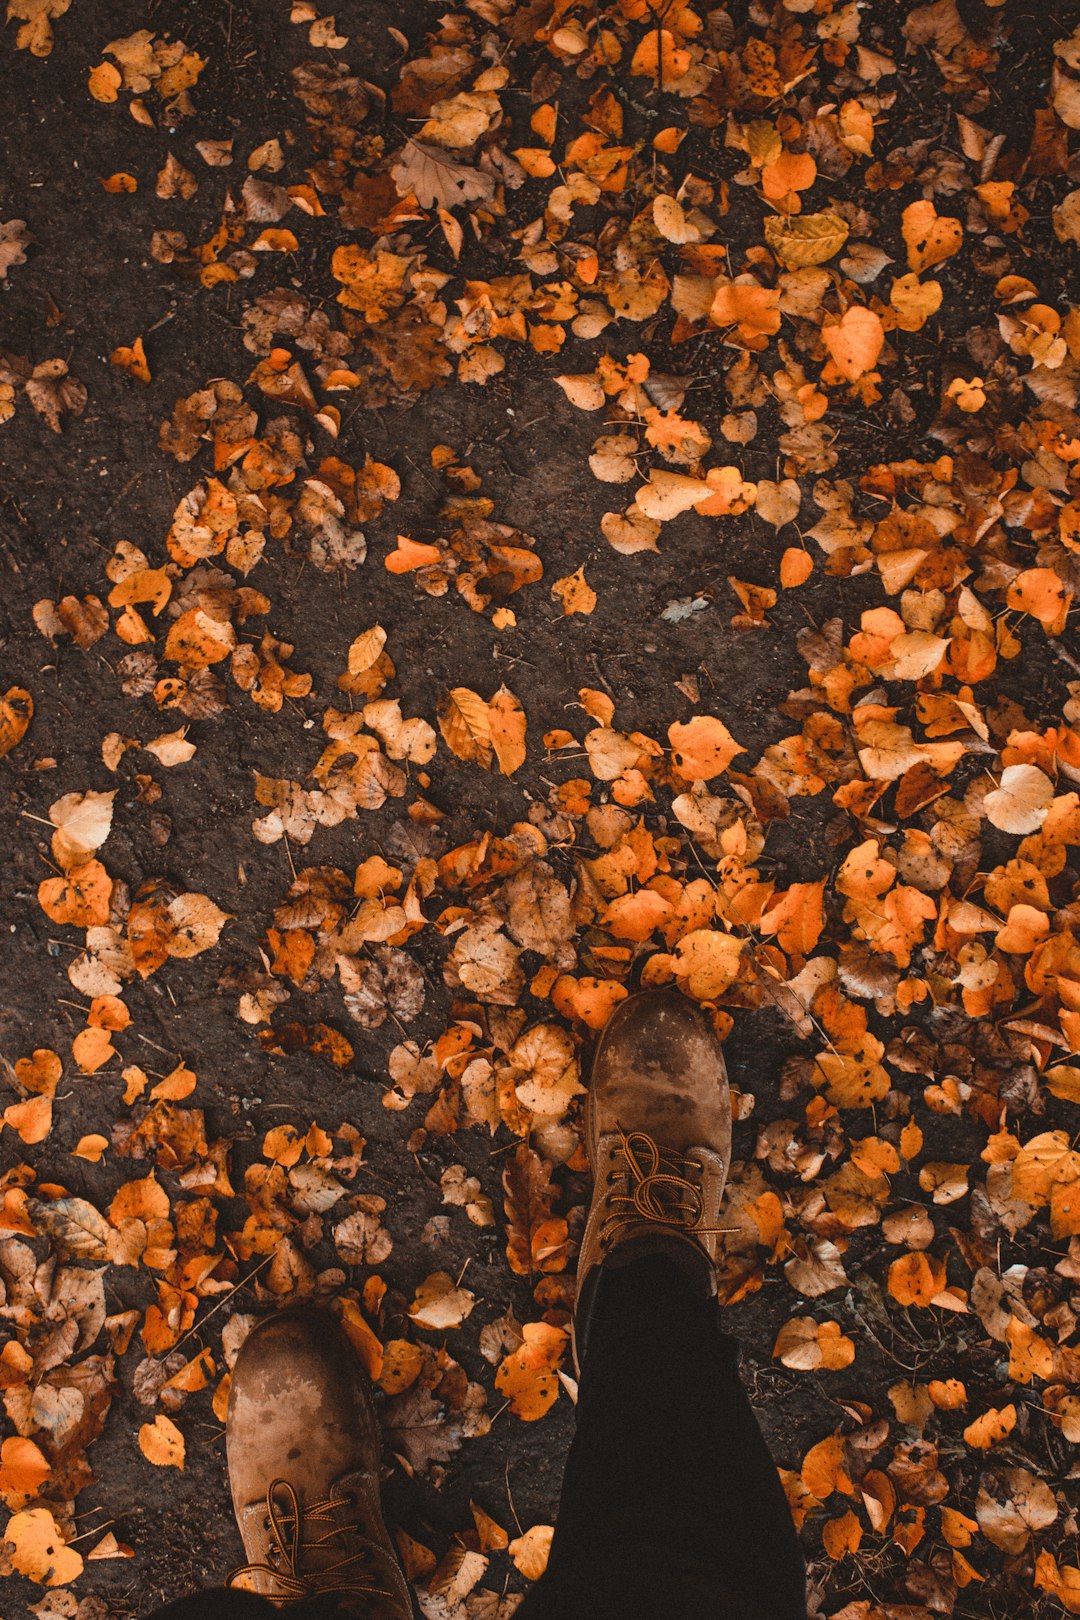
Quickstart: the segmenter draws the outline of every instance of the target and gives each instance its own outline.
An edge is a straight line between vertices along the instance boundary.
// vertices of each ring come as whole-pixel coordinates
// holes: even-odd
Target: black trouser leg
[[[332,1598],[320,1597],[291,1602],[284,1609],[265,1598],[236,1589],[216,1588],[202,1591],[170,1603],[153,1612],[146,1620],[280,1620],[284,1612],[289,1620],[346,1620],[346,1613]],[[349,1620],[355,1620],[355,1606],[348,1610]]]
[[[806,1620],[804,1567],[783,1489],[738,1374],[736,1343],[721,1332],[719,1306],[697,1295],[689,1279],[661,1255],[598,1272],[579,1396],[577,1431],[569,1454],[548,1570],[526,1598],[516,1620],[661,1620]]]

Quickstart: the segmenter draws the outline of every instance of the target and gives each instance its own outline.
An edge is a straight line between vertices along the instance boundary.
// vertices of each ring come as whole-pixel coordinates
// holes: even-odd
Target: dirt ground
[[[0,1605],[6,1617],[128,1617],[223,1577],[243,1556],[228,1504],[219,1385],[228,1365],[219,1330],[231,1316],[352,1289],[378,1343],[419,1342],[444,1421],[454,1421],[457,1373],[433,1365],[441,1346],[483,1392],[489,1425],[429,1469],[388,1456],[388,1515],[432,1557],[413,1566],[425,1614],[480,1614],[479,1593],[520,1592],[526,1579],[497,1548],[472,1596],[451,1586],[461,1548],[477,1546],[470,1501],[515,1536],[553,1522],[574,1409],[566,1393],[535,1423],[508,1410],[480,1336],[498,1318],[564,1324],[587,1174],[558,1128],[578,1129],[580,1101],[547,1128],[440,1129],[427,1095],[387,1107],[390,1052],[408,1039],[425,1051],[458,1018],[483,1024],[501,1006],[570,1030],[584,1060],[594,1030],[550,989],[557,973],[635,984],[672,941],[629,939],[579,905],[571,944],[524,952],[531,991],[472,995],[445,982],[453,905],[499,916],[490,888],[441,886],[421,897],[428,924],[401,941],[423,993],[370,1028],[349,1015],[339,981],[268,972],[276,910],[306,866],[352,872],[375,855],[404,870],[532,818],[546,832],[550,869],[569,890],[602,846],[597,829],[556,797],[561,783],[591,777],[580,689],[613,699],[618,732],[666,742],[670,724],[714,714],[743,748],[741,772],[804,722],[808,633],[836,620],[846,641],[887,595],[870,549],[834,567],[810,537],[817,479],[858,481],[874,466],[948,455],[1003,466],[1029,417],[1076,437],[1073,348],[1054,399],[1025,391],[997,334],[1001,276],[1024,276],[1062,317],[1076,291],[1076,254],[1051,214],[1077,179],[1075,149],[1057,170],[1026,158],[1072,9],[961,4],[975,119],[995,136],[1028,218],[988,242],[970,224],[994,165],[960,150],[955,41],[913,45],[897,7],[864,10],[862,43],[895,59],[873,157],[894,156],[895,176],[868,190],[865,161],[817,184],[894,261],[874,292],[905,271],[900,214],[922,196],[969,223],[964,253],[925,272],[948,284],[940,314],[897,332],[876,400],[835,382],[825,419],[837,460],[800,466],[771,390],[747,442],[724,441],[732,368],[746,352],[709,325],[678,342],[671,308],[584,338],[566,326],[561,353],[491,337],[504,365],[480,385],[446,372],[411,387],[356,358],[277,334],[341,424],[332,435],[307,406],[262,387],[244,313],[276,287],[340,316],[334,249],[419,246],[449,281],[443,298],[521,271],[519,236],[569,169],[506,192],[504,215],[466,228],[459,260],[423,201],[385,230],[344,220],[341,191],[309,177],[334,146],[294,90],[298,63],[340,64],[390,94],[407,63],[431,56],[439,8],[375,3],[335,13],[345,46],[314,46],[288,6],[72,0],[46,56],[15,47],[18,12],[5,33],[0,221],[26,220],[30,241],[0,283],[1,359],[63,360],[86,394],[55,431],[24,394],[0,432],[0,687],[32,694],[31,728],[1,764],[0,1045],[12,1104],[34,1095],[14,1065],[43,1048],[64,1062],[47,1135],[2,1132],[6,1185],[45,1203],[71,1196],[106,1214],[120,1189],[156,1166],[175,1218],[192,1195],[167,1156],[125,1157],[125,1130],[147,1118],[149,1095],[125,1105],[123,1070],[141,1065],[152,1088],[184,1064],[198,1079],[175,1107],[203,1110],[206,1140],[229,1143],[231,1192],[218,1189],[215,1288],[187,1290],[174,1337],[140,1342],[167,1266],[105,1265],[105,1310],[140,1317],[75,1493],[76,1453],[9,1410],[8,1434],[35,1438],[60,1481],[6,1497],[13,1513],[43,1502],[84,1556],[110,1530],[130,1556],[89,1558],[75,1583],[46,1593],[14,1563]],[[940,963],[953,947],[932,922],[914,963],[933,988],[901,1010],[869,970],[844,982],[884,1046],[913,1029],[953,1051],[928,1071],[887,1057],[894,1090],[881,1106],[837,1106],[845,1138],[895,1143],[911,1118],[926,1134],[924,1157],[895,1164],[874,1216],[846,1227],[804,1197],[818,1170],[764,1161],[763,1135],[805,1110],[815,1091],[780,1083],[824,1044],[745,978],[716,995],[731,1075],[745,1097],[734,1159],[764,1176],[794,1240],[840,1242],[844,1286],[809,1298],[785,1277],[783,1245],[744,1267],[726,1315],[767,1440],[793,1479],[818,1441],[888,1422],[890,1447],[934,1442],[936,1470],[875,1524],[873,1491],[813,1501],[803,1523],[815,1614],[863,1620],[1062,1612],[1062,1571],[1077,1559],[1073,1450],[1060,1404],[1076,1378],[1076,1225],[1001,1213],[984,1187],[989,1134],[1076,1133],[1076,1098],[1040,1076],[1070,1055],[1042,990],[1019,984],[980,1020]],[[272,533],[248,575],[216,553],[206,563],[270,599],[265,616],[239,622],[244,644],[271,630],[311,687],[263,708],[232,678],[218,713],[164,709],[151,684],[133,692],[116,610],[90,645],[41,624],[40,603],[109,596],[119,541],[161,569],[178,505],[193,487],[236,466],[205,433],[183,461],[158,442],[178,402],[217,379],[234,382],[265,433],[284,418],[309,445],[274,495],[287,507],[324,457],[391,468],[401,491],[362,523],[368,554],[359,567],[320,567],[301,521]],[[556,103],[572,138],[601,82],[622,98],[639,180],[575,218],[575,239],[591,249],[609,218],[625,226],[657,191],[652,136],[667,125],[688,130],[668,168],[730,191],[719,234],[732,275],[761,265],[761,203],[724,131],[727,117],[773,119],[798,151],[796,119],[866,88],[833,39],[794,89],[707,121],[691,101],[623,68],[588,76],[547,43],[552,7],[534,4],[517,31],[511,6],[465,8],[460,37],[490,43],[471,72],[507,66],[498,148],[539,147],[529,121],[540,102]],[[309,844],[253,838],[257,776],[312,786],[327,706],[354,707],[337,686],[356,637],[383,626],[401,713],[431,723],[451,689],[512,690],[528,718],[526,760],[509,775],[456,756],[442,731],[430,762],[404,761],[408,791],[315,830]],[[553,379],[591,373],[603,351],[685,385],[682,409],[750,483],[795,478],[804,502],[796,523],[683,511],[653,549],[623,556],[604,538],[600,520],[632,497],[589,471],[596,435],[622,431],[624,415],[578,410]],[[68,980],[87,928],[51,919],[38,886],[59,869],[49,810],[62,795],[115,792],[105,861],[116,915],[151,881],[229,914],[212,947],[121,978],[130,1021],[100,1068],[71,1056],[95,993]],[[948,776],[952,804],[1008,765],[1007,739],[1076,721],[1078,648],[1067,604],[1062,627],[1010,614],[1022,650],[975,684],[993,723]],[[828,790],[741,799],[767,828],[755,872],[778,891],[826,880],[829,921],[820,950],[843,957],[853,935],[837,873],[852,847],[907,825],[893,808],[839,805]],[[480,490],[488,517],[531,538],[544,579],[474,612],[454,583],[440,596],[383,566],[399,535],[430,544],[449,531],[446,502]],[[314,1215],[255,1187],[268,1130],[315,1123],[333,1135],[347,1121],[367,1140],[338,1210]],[[556,1214],[570,1234],[561,1265],[518,1275],[508,1264],[501,1173],[523,1139],[555,1166]],[[107,46],[143,29],[202,58],[186,111],[126,82],[111,102],[87,90]],[[881,1214],[923,1208],[955,1293],[953,1309],[896,1302]],[[291,250],[248,252],[262,218],[199,258],[221,224],[241,226],[249,154],[278,140],[284,165],[250,172],[322,199],[269,222],[295,233]],[[978,1268],[1028,1267],[1016,1318],[1054,1347],[1033,1377],[968,1301]],[[839,6],[742,7],[710,14],[708,39],[725,54],[837,18]],[[40,1275],[37,1317],[10,1281],[5,1325],[45,1369],[109,1353],[108,1333],[41,1360],[46,1333],[65,1317]],[[371,105],[341,170],[377,176],[424,116],[367,92]],[[855,1342],[851,1366],[799,1369],[773,1354],[785,1322],[825,1313]],[[667,777],[646,797],[613,796],[670,848],[680,883],[718,871],[718,858],[684,843]],[[381,1197],[393,1249],[372,1265],[343,1261],[330,1229],[359,1194]],[[469,1319],[447,1333],[419,1331],[406,1308],[431,1272],[447,1272],[476,1296]],[[209,1348],[214,1373],[173,1407],[140,1398],[139,1377],[180,1345],[180,1365]],[[1049,1489],[1019,1533],[982,1536],[977,1494],[1021,1490],[1020,1473]],[[1042,536],[1033,520],[980,564],[993,617]],[[790,547],[810,549],[815,568],[748,627],[729,579],[774,587]],[[967,1404],[904,1424],[890,1389],[960,1378]],[[1017,837],[990,819],[974,865],[943,891],[960,901],[1017,852]],[[172,1411],[187,1446],[184,1468],[153,1466],[137,1437],[158,1411]],[[495,1219],[479,1226],[443,1201],[443,1174],[456,1164],[478,1179]],[[148,740],[183,726],[195,757],[171,767],[132,746],[109,768],[105,738]],[[1065,934],[1078,925],[1074,841],[1043,908]],[[949,415],[948,385],[977,371],[994,378],[985,417]],[[934,1201],[922,1163],[975,1167],[971,1197]],[[975,1059],[964,1101],[936,1106],[924,1094],[965,1049]],[[963,1436],[974,1417],[1012,1404],[1017,1426],[989,1453]],[[548,587],[584,566],[592,611],[565,615]],[[1059,504],[1075,497],[1075,459],[1028,481]],[[914,716],[914,683],[886,671],[874,695]],[[344,1035],[352,1051],[337,1064],[309,1045],[316,1024]],[[854,1508],[862,1543],[839,1551],[822,1528]],[[159,196],[170,156],[199,182],[192,196]],[[289,1278],[264,1286],[272,1233],[290,1243]],[[151,379],[141,383],[114,355],[141,335]],[[941,1500],[969,1517],[976,1545],[942,1531]],[[246,1022],[237,1004],[277,986],[291,996]],[[46,1263],[50,1228],[8,1227]],[[617,28],[638,42],[647,8],[624,5]],[[153,233],[182,231],[188,245],[164,263]],[[197,142],[231,142],[232,166],[208,164]],[[477,477],[447,485],[437,446]],[[918,584],[955,610],[959,580]],[[918,682],[922,694],[971,685],[952,673]],[[558,8],[592,38],[595,6]],[[109,1142],[98,1163],[74,1152],[94,1132]],[[1057,795],[1080,779],[1063,744]],[[592,807],[611,805],[612,778],[592,780]],[[868,491],[855,508],[878,522],[887,503]],[[354,385],[325,389],[334,366],[354,368]],[[152,651],[166,633],[141,597]],[[785,945],[791,977],[815,951]],[[563,727],[575,746],[545,749],[540,738]],[[59,1244],[60,1263],[102,1258]],[[949,161],[952,190],[926,175]],[[896,1534],[917,1518],[926,1539]]]

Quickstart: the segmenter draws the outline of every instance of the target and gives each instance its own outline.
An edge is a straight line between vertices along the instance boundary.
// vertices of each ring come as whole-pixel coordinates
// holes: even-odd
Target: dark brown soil
[[[89,390],[86,411],[56,436],[25,405],[1,432],[6,469],[0,494],[0,685],[29,688],[36,709],[30,741],[0,767],[0,1051],[11,1060],[40,1046],[67,1052],[83,1016],[63,973],[78,937],[49,923],[35,901],[48,853],[47,808],[62,792],[119,787],[108,870],[133,888],[155,876],[212,897],[233,916],[216,951],[125,991],[136,1022],[124,1058],[163,1075],[181,1058],[196,1071],[210,1134],[231,1137],[238,1168],[255,1159],[265,1130],[283,1121],[356,1124],[370,1142],[361,1185],[386,1197],[394,1250],[379,1272],[405,1300],[431,1269],[462,1270],[480,1303],[451,1349],[490,1392],[492,1370],[476,1350],[477,1330],[509,1307],[533,1312],[528,1284],[508,1273],[500,1228],[479,1233],[455,1212],[448,1243],[431,1249],[417,1236],[439,1205],[439,1171],[463,1161],[497,1199],[502,1144],[472,1132],[428,1140],[418,1158],[403,1148],[415,1120],[380,1105],[395,1028],[351,1033],[357,1056],[343,1075],[314,1055],[267,1056],[218,984],[225,968],[250,969],[291,874],[286,846],[254,843],[252,771],[302,780],[320,752],[319,722],[351,638],[376,621],[389,629],[403,713],[433,717],[438,696],[457,684],[488,692],[504,680],[525,704],[530,740],[565,724],[583,684],[616,693],[620,726],[656,737],[692,711],[673,683],[689,673],[753,758],[784,732],[776,708],[806,677],[795,634],[838,614],[848,630],[881,595],[873,576],[836,581],[819,572],[802,591],[782,593],[763,630],[736,630],[728,576],[770,582],[788,539],[751,514],[724,528],[685,516],[653,554],[620,558],[598,532],[612,493],[586,470],[597,422],[568,405],[550,375],[594,365],[593,349],[572,339],[556,367],[526,348],[508,351],[506,370],[484,389],[434,388],[410,408],[347,402],[336,454],[354,465],[368,452],[400,473],[402,498],[368,526],[369,561],[340,582],[277,550],[250,581],[272,599],[268,628],[295,647],[293,666],[313,673],[313,692],[272,716],[238,700],[219,719],[191,724],[198,769],[158,772],[161,800],[141,803],[129,755],[114,776],[100,759],[104,733],[130,730],[133,705],[120,694],[111,637],[86,654],[64,639],[53,649],[33,626],[34,603],[101,587],[106,556],[125,537],[159,561],[172,513],[194,476],[158,450],[158,429],[178,398],[218,376],[244,381],[255,361],[242,342],[241,306],[284,278],[278,264],[260,263],[255,280],[207,291],[149,257],[151,231],[183,227],[193,241],[213,232],[229,172],[205,169],[193,142],[235,137],[237,155],[303,124],[287,70],[311,53],[282,5],[75,0],[45,61],[5,44],[0,218],[25,217],[34,238],[26,262],[1,283],[2,346],[37,361],[62,355]],[[92,1541],[108,1522],[136,1559],[89,1564],[79,1587],[126,1617],[221,1578],[242,1556],[228,1504],[223,1435],[206,1391],[185,1404],[186,1471],[152,1469],[134,1438],[149,1414],[133,1397],[134,1353],[118,1363],[123,1386],[90,1459],[97,1478],[78,1499],[79,1528]],[[869,1269],[881,1239],[873,1228],[855,1234],[845,1262],[854,1284],[838,1311],[859,1342],[853,1373],[791,1374],[770,1356],[794,1300],[779,1271],[728,1316],[762,1425],[779,1462],[790,1468],[842,1419],[841,1396],[890,1414],[886,1388],[903,1377],[965,1376],[973,1400],[991,1396],[1005,1375],[998,1353],[960,1317],[892,1333]],[[438,531],[443,490],[429,467],[431,447],[448,442],[481,476],[496,518],[536,536],[546,582],[520,598],[519,631],[502,635],[452,593],[431,600],[380,566],[398,531],[421,540]],[[395,1468],[386,1485],[390,1516],[441,1555],[477,1500],[504,1524],[552,1523],[573,1412],[565,1398],[535,1426],[502,1413],[487,1437],[465,1443],[440,1490]],[[173,130],[136,128],[123,105],[101,106],[85,93],[86,75],[108,40],[142,27],[181,38],[207,58],[192,116]],[[446,848],[485,828],[504,832],[556,780],[583,773],[581,758],[545,766],[539,752],[513,781],[436,759],[430,796],[446,813]],[[75,1142],[119,1117],[117,1074],[66,1079],[51,1136],[33,1152],[39,1176],[103,1207],[131,1167],[72,1158]],[[962,314],[907,346],[901,375],[917,414],[905,428],[876,415],[844,426],[843,444],[856,472],[878,459],[935,453],[923,435],[939,404],[939,368],[964,348]],[[726,1050],[733,1078],[757,1099],[754,1117],[737,1128],[736,1157],[750,1157],[760,1124],[783,1113],[776,1076],[798,1041],[776,1013],[739,1014]],[[1016,56],[985,122],[1010,134],[1045,100],[1050,43],[1071,26],[1070,7],[1014,17]],[[387,24],[422,42],[430,7],[377,3],[338,12],[352,63],[374,82],[391,83],[399,51]],[[826,796],[794,801],[790,820],[772,823],[763,868],[790,884],[836,865],[824,837],[834,809]],[[1068,670],[1035,625],[1003,681],[1034,724],[1055,723]],[[724,350],[671,349],[660,332],[621,329],[609,346],[620,353],[648,346],[656,370],[694,371],[694,415],[719,417]],[[385,847],[401,808],[399,804],[317,835],[305,858],[345,868]],[[930,72],[906,75],[891,138],[946,140],[949,108],[933,103]],[[1075,286],[1075,256],[1054,241],[1047,205],[1024,239],[1047,301]],[[332,307],[328,236],[300,224],[287,278]],[[815,1563],[832,1614],[844,1599],[881,1597],[898,1559],[887,1553],[882,1571]],[[410,1035],[423,1041],[446,1027],[441,944],[424,934],[412,946],[428,980],[427,1007]],[[589,618],[561,618],[546,584],[584,564],[599,601]],[[153,178],[171,150],[200,175],[199,197],[184,206],[155,199]],[[984,1137],[970,1124],[934,1118],[933,1157],[976,1157]],[[144,333],[154,380],[143,388],[108,362],[110,351]],[[776,427],[768,424],[740,458],[747,477],[777,477]],[[143,1274],[108,1272],[109,1309],[147,1302]],[[1029,1438],[1049,1475],[1063,1467],[1061,1436],[1049,1428]],[[968,267],[968,295],[949,306],[987,316],[989,281]],[[13,1579],[3,1597],[8,1620],[42,1597],[41,1589]],[[135,196],[106,196],[99,179],[124,168],[140,178]],[[306,998],[302,1015],[340,1024],[339,998]],[[703,596],[710,605],[673,624],[661,616],[673,599]],[[959,1594],[956,1615],[986,1614],[976,1585]],[[709,171],[697,131],[685,149],[687,169]],[[144,737],[172,725],[145,702]],[[915,194],[903,191],[881,205],[886,222]],[[733,154],[716,147],[716,173],[733,172]],[[495,256],[471,249],[476,268],[490,276]],[[808,1556],[822,1559],[818,1529],[807,1527]],[[942,1466],[958,1480],[963,1445]],[[255,1307],[249,1288],[230,1307]]]

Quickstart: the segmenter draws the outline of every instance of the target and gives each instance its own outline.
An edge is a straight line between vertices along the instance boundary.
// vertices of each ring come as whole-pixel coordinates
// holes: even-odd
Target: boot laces
[[[371,1569],[374,1546],[361,1535],[355,1519],[341,1524],[338,1516],[343,1509],[356,1510],[353,1496],[336,1481],[327,1497],[302,1505],[293,1484],[283,1478],[272,1481],[266,1496],[266,1524],[270,1538],[270,1562],[250,1563],[231,1572],[225,1583],[230,1588],[248,1576],[267,1575],[276,1583],[275,1602],[288,1603],[319,1594],[393,1596],[386,1588],[376,1585]]]
[[[704,1224],[705,1204],[701,1183],[702,1167],[698,1160],[669,1147],[661,1147],[646,1131],[627,1132],[620,1129],[619,1148],[626,1168],[613,1174],[625,1181],[627,1191],[609,1194],[612,1211],[608,1224],[612,1232],[630,1222],[644,1220],[700,1236],[726,1231],[726,1227],[711,1227]]]

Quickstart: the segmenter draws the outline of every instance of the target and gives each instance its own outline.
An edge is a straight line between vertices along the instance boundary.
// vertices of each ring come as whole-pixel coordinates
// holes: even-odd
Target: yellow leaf
[[[360,674],[375,664],[386,646],[387,633],[381,625],[377,624],[354,639],[350,646],[348,654],[348,671],[350,675]]]
[[[783,266],[790,270],[805,268],[823,263],[833,256],[843,247],[849,236],[849,225],[840,215],[829,212],[804,215],[773,214],[765,220],[764,233],[767,245]]]
[[[922,282],[916,273],[908,273],[893,280],[890,302],[896,326],[905,331],[912,332],[920,330],[928,319],[940,308],[942,301],[942,286],[937,280]]]
[[[738,976],[745,942],[734,935],[701,927],[691,931],[678,942],[675,953],[675,972],[684,981],[687,993],[699,1001],[713,1001],[725,992]]]

